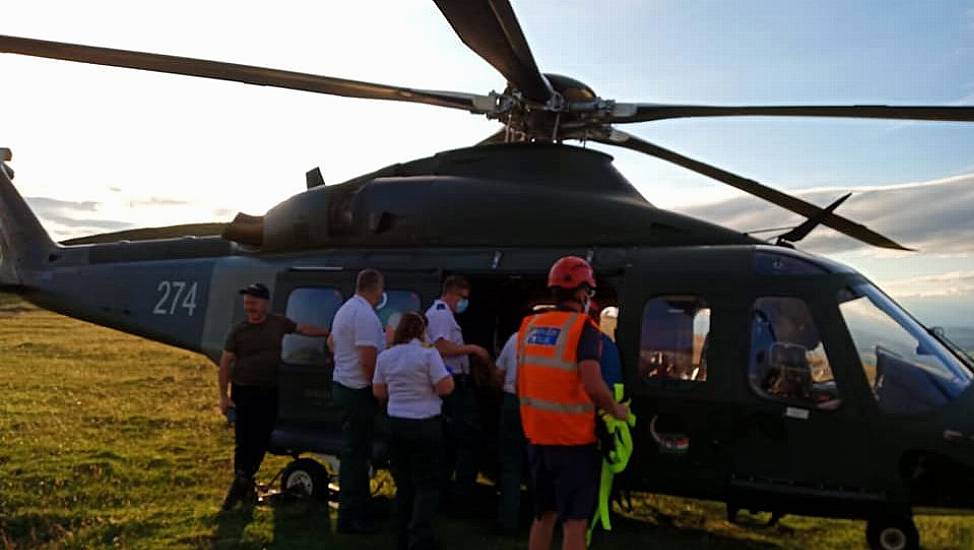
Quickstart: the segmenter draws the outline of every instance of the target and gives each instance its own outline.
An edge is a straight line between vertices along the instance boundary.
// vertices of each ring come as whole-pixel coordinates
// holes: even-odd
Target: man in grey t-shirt
[[[309,336],[328,337],[328,329],[297,323],[283,316],[269,313],[269,290],[264,284],[256,283],[241,290],[246,319],[231,328],[226,337],[219,370],[220,411],[227,414],[232,408],[236,413],[234,464],[235,477],[222,506],[224,510],[230,509],[238,502],[255,496],[254,478],[264,457],[277,418],[277,377],[283,336],[294,332]]]

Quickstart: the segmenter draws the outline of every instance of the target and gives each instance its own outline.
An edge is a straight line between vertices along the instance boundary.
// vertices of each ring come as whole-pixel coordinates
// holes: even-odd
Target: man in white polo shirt
[[[441,297],[435,301],[427,311],[429,341],[439,351],[448,370],[453,375],[455,390],[443,401],[443,415],[446,421],[448,457],[445,479],[446,485],[452,478],[454,492],[445,496],[453,499],[451,510],[456,513],[465,513],[464,505],[470,502],[478,471],[477,450],[478,440],[481,432],[476,397],[470,373],[469,355],[474,355],[486,364],[490,364],[490,356],[482,346],[465,344],[461,328],[454,315],[463,313],[469,304],[470,282],[461,275],[451,275],[444,280]]]
[[[373,269],[364,269],[357,275],[356,294],[342,305],[336,313],[332,326],[332,340],[334,355],[334,368],[332,392],[335,403],[343,409],[343,421],[342,426],[343,444],[339,474],[340,494],[337,528],[341,533],[371,533],[378,530],[367,514],[370,495],[369,470],[372,447],[374,418],[378,410],[371,386],[378,354],[385,347],[385,333],[374,308],[381,301],[384,291],[384,280],[381,273]]]

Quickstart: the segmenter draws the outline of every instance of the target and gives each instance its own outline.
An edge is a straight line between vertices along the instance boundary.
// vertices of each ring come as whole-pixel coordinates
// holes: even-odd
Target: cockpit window
[[[762,297],[755,301],[752,310],[751,343],[749,377],[751,387],[759,395],[768,399],[827,410],[834,409],[841,404],[839,394],[821,336],[810,310],[803,300],[792,297]]]
[[[868,283],[861,283],[839,292],[840,309],[858,353],[867,379],[881,410],[893,414],[918,414],[934,409],[949,402],[958,396],[969,386],[974,375],[953,353],[883,293]]]

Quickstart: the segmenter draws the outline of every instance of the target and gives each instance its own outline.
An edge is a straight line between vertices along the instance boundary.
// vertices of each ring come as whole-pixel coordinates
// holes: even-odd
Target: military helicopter
[[[627,488],[726,502],[731,520],[743,509],[867,520],[867,539],[874,549],[919,548],[914,512],[974,509],[974,362],[935,330],[924,327],[862,275],[841,264],[796,250],[793,246],[821,224],[873,246],[904,250],[904,246],[835,212],[843,199],[823,208],[626,133],[616,125],[680,118],[744,116],[837,117],[974,122],[972,106],[722,106],[616,102],[571,77],[541,72],[508,0],[435,0],[462,41],[502,74],[508,87],[485,95],[415,89],[241,65],[0,35],[0,52],[225,80],[350,97],[419,103],[466,111],[499,121],[503,128],[477,145],[391,166],[327,187],[319,170],[308,172],[307,189],[258,216],[239,215],[218,235],[64,246],[53,242],[14,187],[10,150],[4,150],[0,182],[0,284],[47,309],[218,358],[226,329],[243,316],[236,290],[258,279],[272,287],[273,309],[301,322],[328,325],[339,304],[351,295],[356,271],[376,266],[387,276],[387,296],[377,313],[389,324],[403,311],[420,309],[437,296],[444,276],[462,272],[473,282],[472,306],[460,319],[468,340],[494,349],[515,328],[524,306],[546,301],[545,274],[553,259],[570,254],[586,257],[596,266],[601,303],[619,308],[614,337],[623,356],[627,389],[638,417],[636,452],[622,483]],[[563,144],[570,140],[604,143],[638,151],[723,182],[807,218],[771,245],[746,234],[654,207],[615,168],[606,154]],[[274,435],[275,451],[296,456],[282,482],[319,493],[327,482],[322,465],[301,453],[338,453],[337,414],[329,394],[331,360],[320,341],[289,335],[281,359],[281,419]],[[587,212],[584,228],[576,222],[579,211]]]

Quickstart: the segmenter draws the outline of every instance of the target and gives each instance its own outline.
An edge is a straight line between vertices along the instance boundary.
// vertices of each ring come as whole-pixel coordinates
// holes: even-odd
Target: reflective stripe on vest
[[[519,333],[517,382],[523,429],[530,443],[546,445],[582,445],[595,443],[595,407],[585,390],[578,373],[577,348],[586,325],[592,323],[585,314],[571,312],[553,311],[526,318]]]
[[[593,413],[595,409],[594,405],[590,403],[572,404],[566,404],[547,401],[530,397],[521,397],[520,403],[529,407],[547,411],[564,413],[569,414],[576,414]]]

